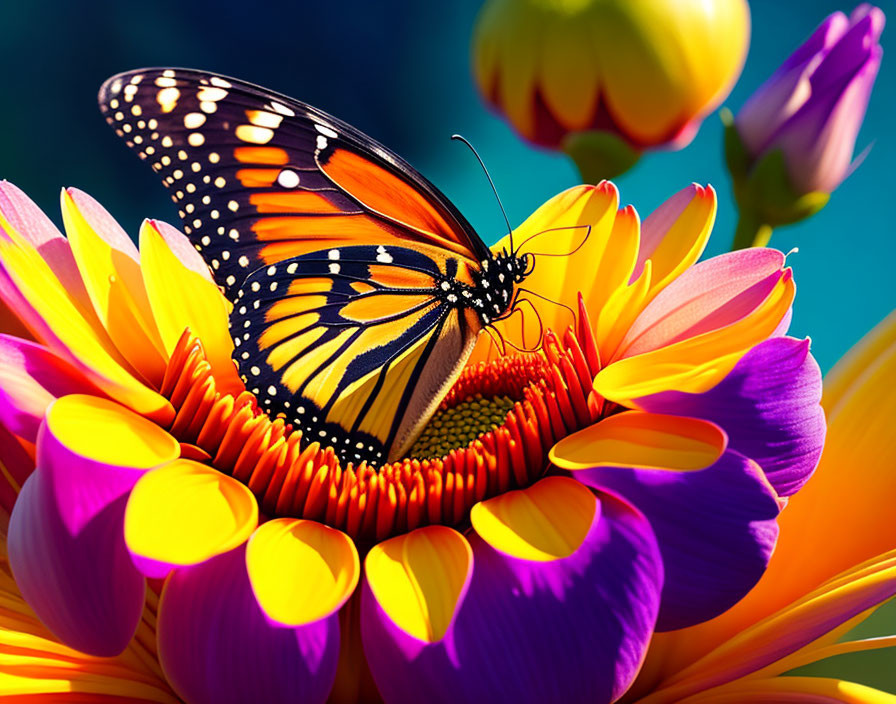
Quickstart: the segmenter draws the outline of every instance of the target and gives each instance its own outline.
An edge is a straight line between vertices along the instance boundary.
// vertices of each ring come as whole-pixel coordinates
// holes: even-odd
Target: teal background
[[[166,65],[208,69],[253,81],[316,105],[353,124],[405,156],[456,202],[488,242],[498,238],[504,225],[487,184],[470,152],[448,137],[458,131],[474,142],[492,173],[513,224],[518,224],[544,200],[579,181],[567,158],[532,148],[518,139],[501,119],[487,110],[475,92],[470,71],[469,38],[480,2],[471,0],[449,2],[251,3],[162,1],[148,3],[96,2],[0,3],[0,175],[22,187],[58,222],[58,188],[68,185],[80,187],[101,201],[132,234],[145,216],[178,222],[174,207],[151,171],[136,160],[104,124],[95,105],[96,89],[109,74],[142,66]],[[798,286],[792,333],[813,338],[813,351],[825,370],[896,305],[893,164],[896,160],[896,71],[886,55],[856,151],[874,144],[864,164],[837,190],[828,206],[810,221],[776,231],[771,244],[785,251],[800,247],[790,259]],[[624,203],[633,203],[643,216],[690,181],[713,184],[720,195],[717,224],[707,255],[728,249],[736,217],[721,153],[722,129],[717,115],[711,115],[692,144],[682,151],[649,153],[633,171],[617,180]],[[744,73],[725,104],[735,110],[827,13],[851,7],[828,1],[754,0],[752,7],[753,38]],[[885,31],[882,41],[886,53],[893,29]]]

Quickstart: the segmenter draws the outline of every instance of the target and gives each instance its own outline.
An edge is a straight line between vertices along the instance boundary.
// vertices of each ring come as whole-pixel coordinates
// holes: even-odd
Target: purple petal
[[[513,701],[522,704],[529,702],[610,702],[625,692],[640,667],[656,617],[662,573],[655,538],[643,517],[619,499],[606,495],[600,497],[601,509],[583,545],[569,557],[551,562],[531,562],[510,557],[491,548],[475,534],[469,536],[475,557],[471,582],[452,627],[442,640],[428,645],[400,631],[380,607],[365,579],[362,597],[362,637],[367,660],[380,693],[389,704]]]
[[[199,565],[175,570],[167,582],[161,599],[157,634],[160,660],[169,683],[188,704],[242,704],[246,702],[262,702],[266,704],[321,703],[325,701],[334,683],[339,649],[338,613],[302,627],[286,627],[272,623],[264,616],[252,592],[245,564],[245,545]]]
[[[777,539],[778,500],[758,466],[738,453],[729,450],[712,466],[704,470],[685,472],[606,467],[577,471],[573,476],[590,486],[615,492],[643,512],[656,534],[664,565],[665,578],[657,630],[663,631],[686,627],[715,617],[741,599],[763,574]]]
[[[72,534],[61,519],[53,490],[43,472],[38,469],[26,481],[13,509],[8,534],[9,562],[18,587],[25,599],[41,620],[61,642],[82,652],[100,656],[113,656],[123,651],[134,634],[144,608],[144,579],[132,564],[123,539],[123,517],[127,497],[121,497],[94,514],[77,534]]]
[[[699,394],[670,391],[639,399],[638,403],[645,410],[657,413],[694,417],[714,422],[725,430],[729,438],[729,447],[758,463],[779,495],[788,496],[794,493],[809,479],[821,456],[825,433],[825,419],[820,404],[822,389],[821,373],[815,360],[809,353],[809,341],[783,337],[768,340],[751,349],[721,382],[708,391]]]
[[[11,336],[0,334],[0,422],[14,433],[31,442],[36,442],[38,428],[48,406],[55,398],[72,393],[84,393],[102,395],[67,362],[40,345]]]

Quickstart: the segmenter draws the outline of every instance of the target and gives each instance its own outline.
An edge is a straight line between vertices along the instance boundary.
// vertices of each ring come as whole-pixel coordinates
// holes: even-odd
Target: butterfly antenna
[[[505,221],[510,239],[510,246],[511,252],[514,252],[512,228],[503,205],[492,178],[489,173],[481,157],[471,143],[464,137],[458,134],[453,134],[451,139],[463,142],[472,152],[479,162],[481,167],[487,178],[495,196]]]

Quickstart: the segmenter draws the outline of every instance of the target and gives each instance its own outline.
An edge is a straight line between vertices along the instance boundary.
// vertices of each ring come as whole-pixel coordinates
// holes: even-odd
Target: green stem
[[[763,247],[768,245],[774,228],[769,225],[761,222],[754,215],[741,211],[736,230],[732,247],[732,251],[752,247]]]

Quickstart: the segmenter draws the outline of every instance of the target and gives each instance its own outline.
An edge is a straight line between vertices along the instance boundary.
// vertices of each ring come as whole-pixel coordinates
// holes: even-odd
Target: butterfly
[[[230,323],[235,362],[245,383],[270,413],[280,414],[312,440],[332,447],[344,462],[379,464],[405,455],[459,374],[480,331],[513,312],[518,287],[535,266],[531,255],[504,251],[493,253],[448,198],[400,157],[351,126],[307,104],[239,80],[201,71],[164,68],[131,71],[108,78],[99,91],[100,108],[117,135],[158,173],[178,207],[184,230],[233,306]]]

